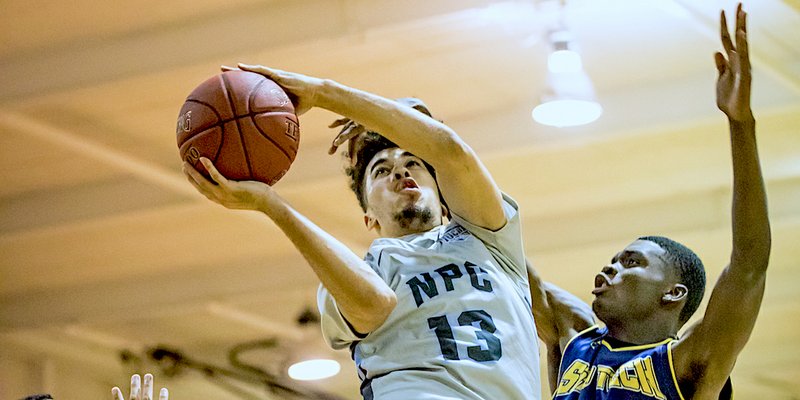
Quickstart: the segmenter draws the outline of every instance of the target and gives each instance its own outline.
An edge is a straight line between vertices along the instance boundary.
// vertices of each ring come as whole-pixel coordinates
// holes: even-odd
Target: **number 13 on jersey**
[[[494,335],[496,327],[491,316],[485,310],[469,310],[463,312],[457,317],[458,326],[472,326],[476,328],[475,335],[477,345],[465,347],[469,359],[480,362],[497,361],[502,357],[502,348],[500,339]],[[454,337],[453,330],[446,315],[428,318],[428,325],[436,334],[443,357],[447,360],[459,360],[457,343]]]

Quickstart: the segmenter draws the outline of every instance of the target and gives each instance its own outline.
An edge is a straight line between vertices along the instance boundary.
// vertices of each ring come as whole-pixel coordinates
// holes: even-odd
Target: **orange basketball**
[[[299,143],[299,123],[292,103],[281,87],[271,80],[257,73],[236,70],[224,72],[205,81],[190,93],[180,111],[176,129],[177,141],[181,158],[191,164],[199,171],[208,177],[208,173],[199,161],[200,156],[211,160],[222,175],[231,180],[257,180],[271,185],[277,182],[288,170],[295,158]]]

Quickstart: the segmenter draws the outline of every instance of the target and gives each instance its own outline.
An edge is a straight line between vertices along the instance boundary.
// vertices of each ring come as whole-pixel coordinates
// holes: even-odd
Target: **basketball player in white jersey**
[[[343,115],[348,122],[333,147],[350,140],[351,184],[364,211],[364,225],[379,236],[363,259],[300,214],[267,185],[252,181],[228,181],[205,159],[201,160],[214,181],[206,179],[188,164],[183,167],[191,183],[209,199],[229,208],[257,210],[271,218],[304,256],[320,280],[319,302],[324,336],[334,348],[350,348],[362,381],[361,392],[364,399],[479,399],[490,400],[539,399],[538,345],[533,321],[517,204],[502,193],[471,148],[449,127],[431,117],[421,101],[393,101],[330,81],[263,67],[240,65],[242,69],[260,73],[278,83],[293,97],[298,115],[315,106]]]

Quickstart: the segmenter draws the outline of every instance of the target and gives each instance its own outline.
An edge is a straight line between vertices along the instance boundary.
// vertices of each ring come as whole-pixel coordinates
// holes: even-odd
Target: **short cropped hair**
[[[671,239],[661,236],[645,236],[638,239],[645,240],[658,244],[661,248],[665,250],[667,259],[678,271],[678,279],[680,283],[686,286],[688,290],[687,299],[681,312],[679,318],[681,325],[685,324],[695,312],[698,308],[703,299],[706,283],[706,276],[704,266],[699,257],[689,248]]]

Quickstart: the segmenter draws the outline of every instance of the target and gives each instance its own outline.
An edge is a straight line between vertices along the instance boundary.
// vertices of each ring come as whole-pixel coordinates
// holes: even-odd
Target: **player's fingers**
[[[130,400],[140,400],[141,386],[141,380],[139,374],[135,374],[131,377]]]
[[[365,128],[361,125],[357,125],[341,133],[335,138],[333,143],[338,146],[354,138],[365,131]]]
[[[159,400],[168,400],[169,394],[167,388],[162,388],[160,389]]]
[[[714,55],[714,59],[715,61],[716,67],[720,75],[721,75],[725,72],[727,63],[724,57],[720,52],[716,52]]]
[[[277,80],[279,78],[278,74],[280,71],[260,65],[250,65],[241,63],[237,63],[238,67],[243,70],[258,73],[267,77],[273,80]]]
[[[328,155],[334,155],[340,145],[344,143],[348,138],[343,134],[338,134],[334,139],[328,151]]]
[[[727,25],[727,22],[724,10],[721,11],[720,24],[720,30],[721,40],[726,53],[729,54],[734,51],[733,44],[731,40]]]
[[[745,20],[745,12],[744,12],[742,7],[742,3],[739,3],[737,7],[736,18],[736,30],[744,29]]]
[[[187,177],[187,180],[203,195],[210,200],[217,202],[217,195],[216,191],[218,186],[211,182],[204,176],[190,165],[188,163],[184,163],[184,167],[183,169]]]
[[[746,23],[746,13],[742,12],[742,23],[741,28],[737,29],[736,36],[736,42],[737,50],[743,62],[749,66],[749,46],[747,38]]]
[[[743,72],[749,72],[749,58],[747,41],[746,37],[746,33],[743,31],[737,31],[737,46],[738,50],[737,52]]]
[[[202,189],[204,185],[208,180],[192,165],[187,162],[183,162],[183,171],[187,177],[190,182],[200,189]]]
[[[334,128],[344,125],[352,121],[348,118],[340,118],[329,124],[328,128]]]
[[[746,33],[747,31],[747,20],[748,14],[742,8],[741,13],[743,14],[742,23],[742,28]],[[741,2],[740,5],[741,7]]]
[[[218,171],[210,160],[204,157],[201,157],[200,160],[203,165],[209,173],[213,181],[221,185],[227,185],[229,180],[225,177]]]
[[[153,396],[153,375],[148,373],[144,375],[143,381],[142,400],[152,400]]]
[[[223,71],[231,71],[240,70],[240,69],[236,67],[232,67],[224,65],[223,65],[219,68]]]
[[[113,386],[112,391],[113,400],[124,400],[124,398],[120,389],[118,388],[120,387],[114,387]]]

